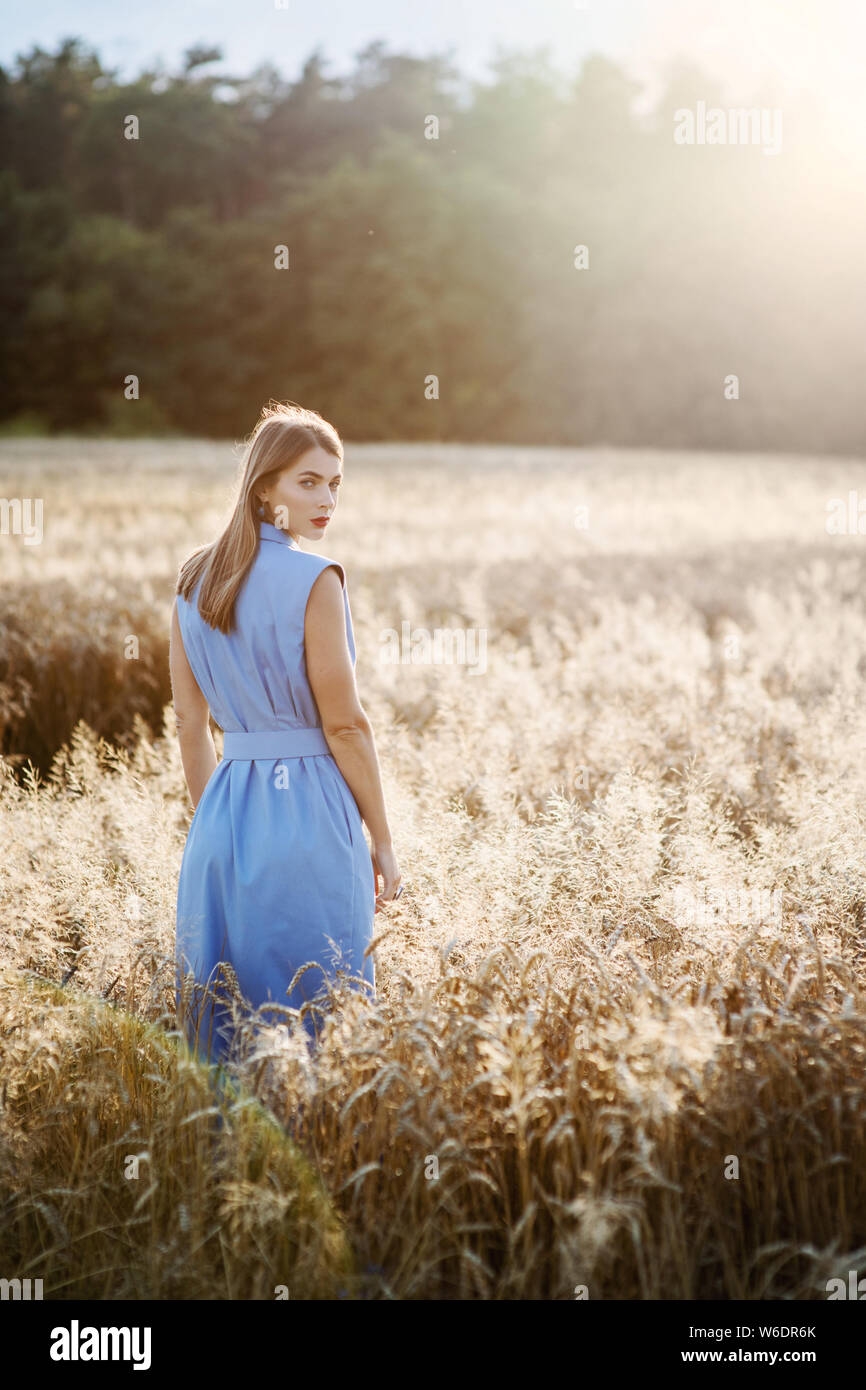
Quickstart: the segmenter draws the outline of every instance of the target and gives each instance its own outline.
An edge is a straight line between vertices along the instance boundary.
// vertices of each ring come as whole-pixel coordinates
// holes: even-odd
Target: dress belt
[[[317,726],[302,726],[289,729],[251,732],[241,731],[226,731],[224,735],[223,760],[235,760],[276,759],[307,756],[327,755],[331,752],[321,727]]]

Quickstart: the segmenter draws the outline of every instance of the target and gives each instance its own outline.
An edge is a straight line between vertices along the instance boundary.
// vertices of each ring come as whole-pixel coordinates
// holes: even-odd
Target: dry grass
[[[415,447],[349,449],[344,499],[328,552],[346,563],[358,649],[358,681],[375,729],[407,893],[378,920],[376,1003],[344,995],[314,1063],[279,1029],[253,1032],[237,1078],[281,1120],[311,1162],[344,1226],[357,1274],[339,1284],[347,1296],[569,1298],[583,1284],[592,1298],[823,1298],[827,1278],[856,1267],[866,1248],[864,734],[863,537],[826,535],[826,503],[866,484],[862,461]],[[23,1047],[5,1045],[4,1167],[26,1128],[29,1157],[2,1269],[35,1275],[47,1232],[32,1213],[67,1170],[63,1087],[19,1110],[38,1036],[69,1024],[61,1076],[95,1074],[118,1029],[153,1025],[148,1048],[173,1027],[171,959],[177,874],[190,813],[169,709],[159,731],[130,703],[124,748],[111,747],[80,723],[44,782],[6,765],[0,786],[3,1007],[34,1020]],[[218,524],[229,491],[231,450],[169,441],[156,444],[2,443],[7,494],[45,498],[45,539],[39,547],[0,537],[0,572],[11,605],[18,585],[77,585],[85,606],[132,584],[141,599],[140,658],[157,681],[166,661],[168,615],[176,563]],[[207,1208],[239,1269],[207,1297],[271,1297],[273,1283],[289,1282],[293,1296],[327,1296],[336,1256],[313,1245],[284,1280],[227,1213],[223,1189],[235,1181],[244,1221],[277,1221],[270,1169],[301,1184],[288,1137],[252,1176],[238,1177],[238,1151],[216,1162],[205,1131],[181,1121],[202,1105],[198,1069],[166,1070],[158,1120],[132,1046],[122,1054],[130,1102],[122,1121],[167,1155],[164,1201]],[[67,1193],[50,1204],[80,1236],[72,1275],[62,1240],[48,1280],[79,1279],[94,1297],[124,1296],[118,1251],[136,1245],[136,1291],[166,1288],[178,1269],[150,1248],[152,1225],[131,1225],[106,1137],[87,1156],[92,1208]],[[379,662],[381,634],[402,625],[486,630],[487,668]],[[70,676],[36,621],[31,662],[62,688]],[[688,915],[680,895],[718,889],[736,895],[720,914]],[[110,665],[130,631],[125,617],[93,638]],[[753,889],[779,893],[780,912],[755,922],[744,905]],[[69,985],[33,1014],[32,975]],[[207,1256],[177,1296],[196,1296],[212,1277]],[[117,1222],[92,1242],[114,1184]],[[574,528],[574,508],[589,506],[589,529]],[[190,1165],[170,1163],[173,1143]]]
[[[0,1064],[4,1078],[3,1125],[0,1165],[4,1268],[16,1269],[19,1278],[42,1278],[47,1296],[58,1298],[273,1298],[276,1286],[287,1285],[290,1296],[327,1297],[354,1283],[346,1237],[314,1172],[267,1112],[251,1098],[211,1090],[206,1073],[187,1058],[185,1046],[124,1011],[27,976],[0,976]]]

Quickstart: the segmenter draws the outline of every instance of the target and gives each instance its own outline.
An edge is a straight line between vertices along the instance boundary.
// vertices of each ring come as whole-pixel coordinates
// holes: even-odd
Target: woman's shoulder
[[[339,561],[326,555],[316,554],[310,557],[317,563],[317,573],[320,573],[332,566],[337,569],[342,586],[345,591],[346,585],[346,573],[343,564]]]
[[[342,563],[332,557],[316,552],[305,551],[288,545],[279,547],[273,546],[269,547],[265,564],[269,573],[276,576],[279,581],[291,582],[295,579],[308,589],[320,573],[332,566],[338,570],[343,588],[346,583],[346,572]]]

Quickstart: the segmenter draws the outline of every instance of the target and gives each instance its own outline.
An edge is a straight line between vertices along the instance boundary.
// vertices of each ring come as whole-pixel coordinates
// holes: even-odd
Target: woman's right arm
[[[308,680],[320,714],[324,736],[339,768],[355,798],[361,815],[371,834],[374,865],[384,880],[380,900],[392,899],[400,885],[400,875],[393,849],[372,727],[360,701],[347,640],[343,587],[338,574],[332,566],[322,571],[313,584],[305,614],[305,654]]]
[[[170,632],[170,674],[177,733],[183,767],[193,805],[197,806],[204,789],[217,766],[217,756],[209,725],[209,706],[196,681],[185,652],[177,611],[177,600],[175,596],[172,612]]]

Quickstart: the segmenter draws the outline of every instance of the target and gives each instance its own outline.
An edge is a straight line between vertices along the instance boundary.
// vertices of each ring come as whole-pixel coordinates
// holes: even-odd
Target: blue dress
[[[228,635],[207,625],[197,609],[200,579],[189,601],[177,594],[178,620],[188,662],[217,724],[224,730],[224,753],[200,797],[189,828],[178,881],[176,943],[178,1000],[183,972],[193,971],[196,1006],[185,1015],[186,1036],[204,1060],[224,1061],[232,1041],[230,1011],[222,993],[220,961],[232,966],[242,997],[256,1008],[269,1002],[300,1010],[339,969],[375,990],[374,962],[363,954],[374,934],[375,878],[358,805],[325,740],[316,703],[307,679],[304,643],[305,612],[312,585],[323,570],[335,564],[343,585],[347,638],[353,666],[356,654],[344,569],[328,557],[302,551],[286,531],[261,520],[258,551],[236,601],[234,630]],[[310,1009],[304,1016],[305,1031],[314,1039],[322,1018]],[[290,993],[290,985],[297,970],[313,960],[320,968],[307,969]],[[286,1015],[269,1011],[266,1022],[285,1021]]]

